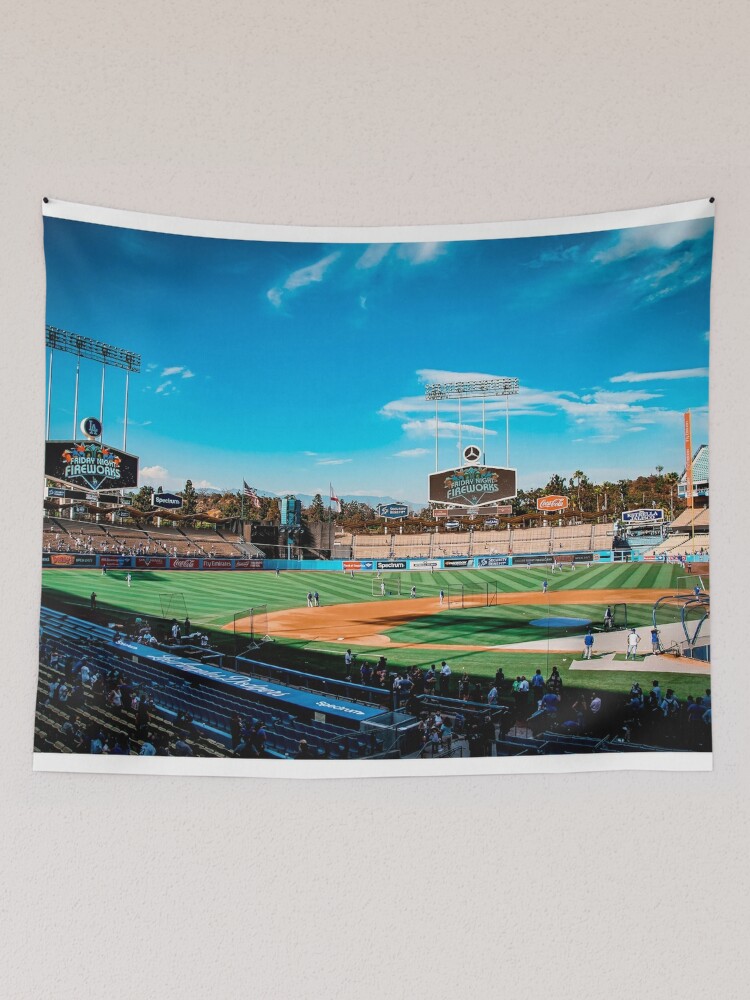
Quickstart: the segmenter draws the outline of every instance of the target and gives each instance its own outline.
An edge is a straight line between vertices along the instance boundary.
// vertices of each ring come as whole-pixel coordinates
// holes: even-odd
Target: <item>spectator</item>
[[[303,739],[299,741],[297,752],[294,759],[299,760],[308,760],[315,759],[315,755],[309,747],[307,740]]]
[[[452,671],[450,667],[445,660],[441,662],[440,679],[440,692],[442,696],[448,696],[450,689],[450,679]]]
[[[534,675],[531,677],[530,685],[535,701],[538,705],[544,695],[545,683],[544,678],[541,672],[541,669],[537,668]]]

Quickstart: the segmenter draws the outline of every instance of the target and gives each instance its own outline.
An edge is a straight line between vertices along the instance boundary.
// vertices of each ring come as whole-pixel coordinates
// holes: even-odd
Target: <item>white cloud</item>
[[[267,293],[268,298],[274,306],[279,307],[288,293],[297,291],[309,285],[322,282],[330,266],[338,260],[341,255],[341,251],[336,251],[314,263],[290,273],[281,285],[270,289]]]
[[[172,490],[181,490],[188,476],[173,475],[164,467],[159,465],[141,467],[139,476],[140,484],[156,487],[160,486]],[[206,479],[197,480],[193,479],[193,486],[197,489],[217,489],[219,488]]]
[[[398,257],[412,264],[416,265],[433,261],[446,252],[446,247],[444,243],[438,242],[424,242],[420,243],[408,243],[400,244],[398,248]]]
[[[613,261],[625,259],[647,250],[654,249],[668,250],[688,241],[697,240],[710,230],[712,223],[710,218],[698,219],[622,230],[616,242],[611,246],[593,255],[593,262],[607,264]]]
[[[708,366],[688,369],[680,369],[652,372],[629,372],[609,378],[611,383],[637,383],[653,381],[667,381],[703,377],[708,377],[709,373]]]
[[[460,434],[481,434],[481,429],[475,426],[462,423],[437,420],[438,436],[442,438],[457,438]],[[402,429],[407,435],[415,437],[434,436],[436,429],[436,422],[434,417],[427,419],[417,419],[408,421],[402,425]],[[498,433],[490,428],[486,428],[485,433],[489,436],[494,436]]]
[[[307,450],[302,453],[305,455],[311,457],[317,456],[318,453],[313,451],[312,451]]]
[[[175,388],[171,379],[167,379],[166,381],[162,383],[156,388],[155,392],[158,394],[164,394],[168,395],[175,391]]]
[[[407,449],[394,454],[394,457],[409,458],[419,457],[429,453],[429,449],[418,447],[417,448]]]
[[[343,459],[323,459],[319,460],[316,464],[325,466],[340,465],[349,463],[353,461],[353,459],[349,458]]]
[[[369,269],[377,266],[386,258],[393,245],[389,243],[370,244],[361,256],[360,256],[355,265],[356,269]]]
[[[165,367],[161,373],[161,377],[165,377],[179,374],[184,371],[184,366],[168,366],[170,367]]]
[[[184,379],[189,379],[195,377],[194,373],[188,369],[185,369],[182,373],[181,377]]]
[[[142,467],[140,471],[140,478],[142,482],[147,481],[156,481],[156,485],[161,485],[163,480],[169,476],[168,470],[162,466],[158,465]],[[146,485],[151,485],[151,482],[147,482]]]
[[[594,443],[607,443],[651,425],[672,426],[680,420],[680,413],[654,404],[663,394],[658,391],[648,391],[641,388],[605,389],[596,387],[587,392],[577,393],[564,390],[542,390],[522,385],[517,396],[508,397],[510,417],[524,416],[565,418],[569,427],[574,427],[578,434],[585,433],[589,435],[585,440]],[[464,436],[481,434],[481,417],[484,408],[487,435],[498,435],[491,424],[500,425],[503,432],[506,400],[485,400],[462,401],[459,420],[458,400],[443,401],[439,404],[438,423],[440,437],[457,438],[460,432]],[[420,395],[388,401],[379,411],[381,416],[402,421],[402,430],[410,437],[434,437],[436,426],[434,404]],[[421,369],[417,374],[425,381],[464,381],[489,377],[481,373],[454,372],[432,369]],[[610,381],[648,381],[648,374],[630,373],[626,376],[617,376]]]

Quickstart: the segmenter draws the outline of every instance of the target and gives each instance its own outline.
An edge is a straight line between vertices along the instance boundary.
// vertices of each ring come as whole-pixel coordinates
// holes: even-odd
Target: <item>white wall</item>
[[[749,800],[739,794],[748,754],[745,635],[747,596],[732,585],[748,547],[729,549],[729,504],[748,451],[740,415],[746,412],[748,248],[750,228],[748,108],[750,8],[745,3],[465,0],[82,2],[3,3],[0,21],[0,101],[3,478],[15,486],[13,528],[2,518],[4,653],[0,674],[2,761],[2,997],[19,998],[378,997],[730,998],[745,995]],[[42,196],[178,215],[275,223],[350,224],[457,222],[566,215],[681,201],[713,194],[717,199],[713,300],[712,467],[716,765],[714,774],[620,774],[316,783],[31,775],[38,567],[26,558],[39,547],[44,298],[40,202]]]

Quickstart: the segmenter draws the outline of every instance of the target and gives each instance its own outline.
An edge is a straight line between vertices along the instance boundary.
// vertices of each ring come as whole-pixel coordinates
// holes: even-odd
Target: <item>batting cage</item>
[[[373,577],[371,581],[371,591],[373,598],[402,596],[402,577],[400,573],[389,573],[379,577]]]
[[[450,610],[463,610],[480,607],[488,607],[497,605],[498,588],[496,584],[488,584],[472,586],[464,585],[453,586],[444,590],[445,596],[445,603]]]
[[[264,643],[273,641],[268,633],[268,613],[267,604],[261,604],[239,611],[233,615],[233,628],[235,656],[239,655],[238,650],[241,645],[243,650],[254,650],[260,648]]]
[[[186,602],[182,591],[178,591],[167,593],[160,593],[159,597],[161,612],[162,619],[176,619],[180,621],[184,620],[189,617]]]
[[[710,599],[707,593],[672,594],[661,598],[654,604],[652,613],[653,625],[659,630],[662,647],[667,651],[706,660],[710,659]]]

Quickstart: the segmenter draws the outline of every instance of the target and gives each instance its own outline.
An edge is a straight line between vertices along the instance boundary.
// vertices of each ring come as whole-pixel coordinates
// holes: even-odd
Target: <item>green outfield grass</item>
[[[393,641],[437,644],[439,648],[356,647],[359,659],[375,660],[382,653],[393,667],[427,665],[446,659],[455,671],[467,670],[474,678],[491,678],[501,665],[507,675],[531,674],[539,667],[546,676],[556,664],[568,686],[627,692],[634,678],[644,681],[646,674],[623,671],[596,671],[594,659],[590,671],[570,670],[571,656],[492,650],[476,652],[455,649],[460,644],[502,644],[548,635],[552,639],[572,632],[564,630],[536,630],[525,624],[532,618],[555,616],[586,617],[599,624],[606,604],[576,605],[565,602],[565,591],[584,589],[656,588],[676,590],[680,566],[641,563],[596,566],[553,574],[543,567],[401,573],[403,598],[414,584],[420,597],[437,596],[440,589],[454,593],[462,586],[472,591],[487,585],[501,592],[540,592],[543,579],[549,583],[549,604],[446,609],[391,629],[387,636]],[[307,591],[319,591],[323,605],[391,600],[373,597],[373,573],[361,573],[352,578],[344,573],[284,571],[278,577],[272,572],[211,572],[132,570],[132,587],[126,586],[126,570],[111,570],[103,577],[99,570],[43,570],[43,589],[52,603],[64,602],[71,612],[88,609],[90,593],[95,590],[99,609],[161,617],[167,608],[169,615],[184,616],[183,605],[194,624],[206,629],[231,652],[229,634],[217,630],[250,607],[265,604],[269,611],[305,606]],[[257,658],[302,670],[341,677],[344,644],[277,639],[254,654]],[[672,686],[680,697],[700,693],[711,683],[706,676],[659,675],[663,686]],[[640,605],[628,604],[628,623],[638,625],[650,622],[651,605]],[[384,578],[391,589],[397,575],[385,573]]]
[[[126,587],[126,570],[109,570],[105,577],[97,570],[75,569],[48,569],[43,571],[43,588],[77,599],[87,605],[92,589],[96,592],[99,605],[149,615],[161,615],[164,598],[169,595],[182,597],[191,620],[195,623],[215,627],[231,622],[234,615],[254,605],[266,604],[269,611],[305,606],[307,591],[319,591],[324,606],[382,600],[373,596],[373,573],[361,573],[351,577],[343,573],[284,571],[277,577],[273,572],[132,570],[132,587]],[[502,592],[540,591],[544,579],[548,581],[551,602],[560,607],[565,601],[553,602],[553,594],[580,589],[658,588],[668,590],[675,586],[680,568],[672,565],[639,563],[596,566],[553,574],[545,567],[429,572],[410,572],[401,574],[403,597],[408,597],[409,588],[416,585],[418,597],[436,596],[440,590],[455,592],[462,586],[472,590],[488,585]],[[383,578],[392,586],[397,575],[385,573]],[[473,608],[461,614],[473,614]]]

